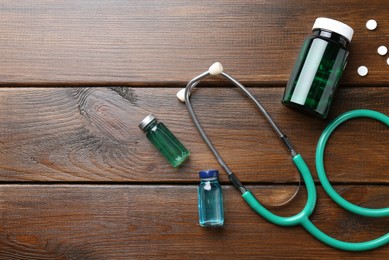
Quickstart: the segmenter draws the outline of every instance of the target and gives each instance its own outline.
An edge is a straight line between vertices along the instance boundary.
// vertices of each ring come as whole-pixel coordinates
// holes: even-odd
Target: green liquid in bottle
[[[164,124],[157,121],[154,115],[149,115],[143,120],[139,126],[145,132],[148,139],[161,153],[174,168],[178,167],[189,157],[190,153],[184,146],[171,132]]]

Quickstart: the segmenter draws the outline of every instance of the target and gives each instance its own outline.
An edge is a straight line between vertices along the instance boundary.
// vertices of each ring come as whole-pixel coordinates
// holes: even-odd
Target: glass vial
[[[142,120],[138,127],[145,132],[147,137],[152,144],[158,149],[171,165],[175,168],[179,166],[189,157],[190,153],[184,146],[170,131],[163,123],[157,121],[156,117],[152,113]]]
[[[219,172],[216,170],[204,170],[199,172],[199,174],[201,181],[198,188],[198,202],[199,218],[199,222],[200,226],[205,227],[214,227],[223,226],[224,222],[224,215],[223,204],[222,191],[221,186],[218,180]]]
[[[346,65],[349,52],[347,46],[351,41],[354,32],[352,28],[345,24],[335,20],[327,18],[317,18],[312,28],[313,34],[307,37],[304,42],[297,60],[288,82],[283,96],[282,103],[288,106],[309,112],[325,119],[327,117],[332,101],[333,97],[344,69]]]

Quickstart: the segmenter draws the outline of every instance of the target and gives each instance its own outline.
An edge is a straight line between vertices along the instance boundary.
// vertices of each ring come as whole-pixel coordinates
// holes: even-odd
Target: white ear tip
[[[177,97],[181,102],[185,102],[185,88],[181,89],[180,91],[178,91],[176,95]]]
[[[209,68],[208,72],[212,75],[218,75],[222,73],[223,71],[223,67],[221,63],[217,62],[216,62],[212,64]]]

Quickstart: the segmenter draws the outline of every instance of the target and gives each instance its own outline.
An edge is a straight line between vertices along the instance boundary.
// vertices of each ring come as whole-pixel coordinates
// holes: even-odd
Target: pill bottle
[[[219,174],[218,170],[203,170],[198,173],[201,180],[198,189],[198,200],[199,222],[200,226],[205,227],[218,227],[223,226],[224,222],[223,200],[222,195],[222,189],[218,179]]]
[[[148,139],[161,153],[174,168],[178,167],[189,157],[190,153],[184,146],[171,132],[163,123],[157,121],[157,119],[152,113],[143,119],[139,125],[139,128],[145,132]]]
[[[311,113],[325,119],[328,115],[332,100],[345,67],[347,63],[347,59],[349,54],[348,45],[351,41],[354,31],[350,26],[335,20],[321,17],[315,20],[312,30],[312,34],[305,39],[294,67],[284,92],[282,103],[288,106]]]

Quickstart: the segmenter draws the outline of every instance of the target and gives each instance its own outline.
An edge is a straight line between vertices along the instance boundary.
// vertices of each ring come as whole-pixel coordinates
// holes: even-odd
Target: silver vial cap
[[[151,115],[146,116],[141,122],[139,125],[139,128],[142,130],[144,130],[148,124],[149,125],[152,121],[156,120],[156,118],[153,114],[149,114]]]

